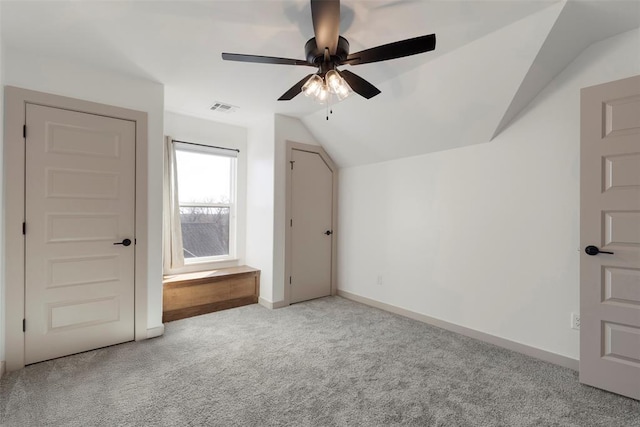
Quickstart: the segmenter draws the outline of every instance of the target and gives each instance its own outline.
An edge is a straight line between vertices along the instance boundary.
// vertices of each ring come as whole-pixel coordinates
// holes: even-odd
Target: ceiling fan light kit
[[[315,99],[316,102],[323,104],[329,101],[331,96],[334,95],[340,101],[348,97],[352,92],[352,90],[346,81],[340,75],[336,70],[330,70],[325,74],[324,79],[320,74],[315,74],[310,77],[302,87],[301,91],[306,96]]]
[[[310,77],[302,87],[302,91],[306,96],[311,97],[317,97],[320,93],[323,88],[324,84],[324,80],[319,75],[315,74]]]
[[[435,33],[383,45],[349,54],[349,42],[339,34],[340,14],[340,0],[311,0],[311,10],[315,37],[311,38],[305,45],[306,60],[291,59],[265,56],[227,53],[222,53],[222,59],[234,61],[317,67],[318,71],[303,78],[280,97],[279,101],[291,100],[301,92],[321,104],[329,105],[334,97],[339,101],[345,99],[353,92],[369,99],[381,93],[376,87],[361,77],[347,70],[338,70],[337,66],[348,65],[352,66],[404,57],[434,50],[436,43]]]
[[[342,100],[349,96],[352,92],[351,88],[338,71],[334,70],[330,70],[325,76],[326,83],[332,93],[335,94],[338,100]]]

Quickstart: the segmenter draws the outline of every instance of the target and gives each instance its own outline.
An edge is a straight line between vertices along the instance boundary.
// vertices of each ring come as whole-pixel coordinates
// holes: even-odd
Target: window
[[[170,225],[169,240],[171,258],[167,269],[173,270],[190,265],[235,259],[236,209],[236,160],[237,151],[175,141],[168,141],[168,158],[169,162],[168,182],[173,184],[168,186],[171,217],[168,221]]]

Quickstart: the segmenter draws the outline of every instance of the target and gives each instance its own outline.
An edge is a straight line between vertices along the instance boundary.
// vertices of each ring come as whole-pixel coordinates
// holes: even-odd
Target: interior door
[[[292,149],[291,188],[291,281],[290,303],[293,303],[331,295],[331,270],[332,248],[333,172],[318,153]]]
[[[25,364],[36,362],[127,341],[134,339],[134,245],[135,195],[135,122],[42,106],[27,104],[26,109],[25,246]]]
[[[581,270],[580,306],[581,310],[580,352],[580,382],[640,400],[640,76],[583,89],[581,99]]]

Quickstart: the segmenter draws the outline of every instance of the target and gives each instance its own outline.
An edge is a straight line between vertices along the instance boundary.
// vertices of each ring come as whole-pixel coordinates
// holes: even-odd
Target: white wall
[[[162,202],[164,89],[161,84],[124,75],[103,69],[99,69],[81,63],[55,58],[49,58],[39,54],[33,54],[5,49],[5,63],[4,84],[44,92],[148,112],[148,230],[148,329],[162,326]]]
[[[236,249],[237,261],[227,262],[217,264],[220,268],[246,264],[245,246],[246,240],[246,217],[247,167],[247,129],[242,127],[230,125],[170,112],[164,112],[164,130],[166,135],[178,140],[235,149],[238,149],[237,173],[236,240]]]
[[[4,53],[4,47],[0,30],[0,365],[5,359],[5,325],[4,308],[5,304],[4,251],[4,234],[2,225],[4,221],[4,181],[3,158],[4,147],[3,143],[4,133],[4,70],[5,66]],[[2,5],[0,1],[0,21],[2,14]],[[0,366],[0,375],[2,375],[1,368]]]
[[[640,74],[640,30],[634,30],[596,44],[588,48],[563,72],[551,82],[508,128],[490,143],[359,167],[342,169],[339,189],[339,289],[514,341],[575,359],[579,358],[579,332],[570,329],[570,313],[579,311],[579,88]]]
[[[286,162],[286,143],[289,141],[314,145],[319,145],[314,137],[299,119],[287,116],[276,114],[274,119],[275,123],[275,173],[274,184],[275,188],[274,201],[274,222],[273,227],[274,231],[273,276],[273,297],[275,302],[284,301],[284,288],[288,282],[285,278],[285,237],[287,220],[286,215],[286,174],[288,169]]]
[[[269,116],[249,127],[247,137],[247,216],[246,239],[246,264],[261,270],[260,298],[270,303],[274,302],[273,295],[273,246],[274,202],[274,124],[273,117]]]

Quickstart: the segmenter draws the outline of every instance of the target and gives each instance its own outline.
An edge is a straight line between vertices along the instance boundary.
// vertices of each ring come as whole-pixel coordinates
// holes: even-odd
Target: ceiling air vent
[[[232,113],[236,111],[239,107],[219,102],[215,102],[213,106],[209,108],[211,109],[210,110],[221,113]]]

